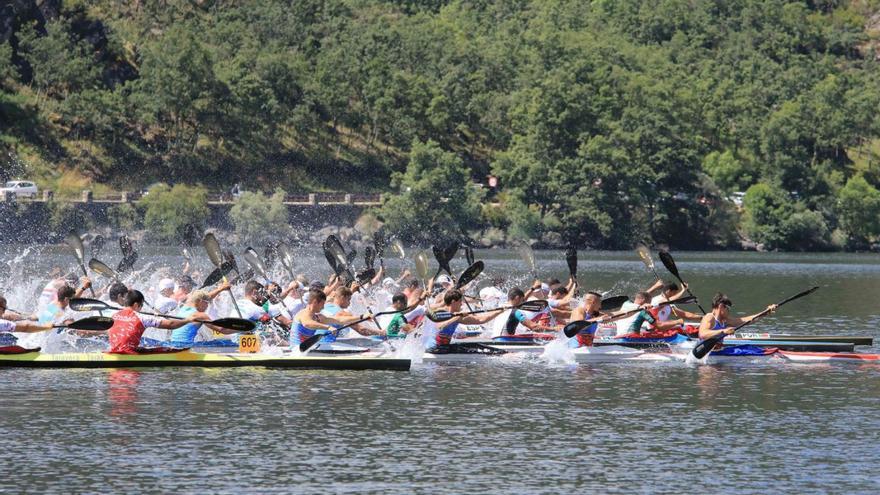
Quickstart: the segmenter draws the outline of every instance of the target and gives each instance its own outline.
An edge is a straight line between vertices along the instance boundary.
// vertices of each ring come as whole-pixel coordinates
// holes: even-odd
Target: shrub
[[[171,242],[181,237],[187,224],[201,225],[209,212],[207,205],[207,192],[205,188],[198,186],[177,185],[170,187],[164,184],[160,184],[151,188],[146,196],[142,198],[141,205],[144,209],[144,226],[149,232],[149,236],[157,240]]]

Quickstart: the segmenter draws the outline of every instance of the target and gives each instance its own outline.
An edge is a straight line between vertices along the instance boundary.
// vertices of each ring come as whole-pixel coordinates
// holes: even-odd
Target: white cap
[[[382,282],[382,285],[384,286],[393,285],[391,286],[396,286],[396,283],[394,279],[390,277],[386,277]]]
[[[441,284],[452,284],[452,278],[447,275],[444,274],[439,276],[436,279],[436,283]]]
[[[168,278],[163,278],[165,279],[161,279],[158,285],[159,291],[165,290],[168,289],[172,289],[172,291],[175,287],[175,283],[172,279]]]
[[[541,285],[541,291],[549,294],[550,290],[549,284],[543,283]]]

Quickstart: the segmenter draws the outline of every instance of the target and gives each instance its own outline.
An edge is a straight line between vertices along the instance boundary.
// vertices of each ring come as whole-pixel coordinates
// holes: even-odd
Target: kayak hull
[[[319,369],[356,370],[409,370],[411,360],[363,355],[347,355],[343,357],[315,356],[271,356],[263,354],[243,354],[199,353],[186,350],[172,353],[133,355],[119,355],[103,353],[72,353],[50,354],[35,352],[23,354],[0,356],[0,368],[130,368],[185,367],[226,368],[249,367]]]

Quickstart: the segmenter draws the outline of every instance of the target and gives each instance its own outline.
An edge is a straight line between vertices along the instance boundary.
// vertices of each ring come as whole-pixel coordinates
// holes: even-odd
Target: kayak
[[[453,350],[444,352],[426,351],[423,356],[423,361],[439,363],[450,362],[490,362],[519,357],[537,358],[541,356],[547,348],[543,345],[534,345],[528,346],[518,345],[466,343],[465,348],[458,351],[455,344],[450,346]],[[577,363],[592,362],[647,361],[669,361],[673,359],[658,353],[651,353],[636,349],[620,346],[605,346],[601,347],[583,347],[569,350]]]
[[[133,355],[113,354],[97,352],[48,354],[37,351],[17,354],[0,355],[0,367],[21,368],[129,368],[152,367],[254,367],[358,370],[409,370],[411,362],[409,359],[401,359],[359,354],[335,357],[331,355],[286,355],[211,353],[200,353],[189,350],[181,350],[175,352]]]
[[[785,361],[807,363],[830,363],[834,362],[845,363],[875,363],[880,364],[880,354],[858,353],[814,352],[785,351],[772,348],[765,348],[761,354],[720,354],[714,351],[698,362],[702,364],[744,363],[775,360],[781,362]],[[689,353],[663,353],[671,359],[688,362],[694,362],[693,356]]]
[[[736,335],[736,339],[751,340],[795,341],[802,342],[843,343],[849,343],[860,346],[869,346],[873,345],[873,337],[867,336],[839,336],[817,335],[801,335],[781,334],[759,333],[741,333]]]

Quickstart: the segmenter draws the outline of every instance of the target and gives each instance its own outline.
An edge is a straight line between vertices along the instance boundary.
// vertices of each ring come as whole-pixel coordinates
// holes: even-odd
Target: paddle
[[[475,262],[474,252],[472,247],[468,246],[465,246],[464,249],[465,258],[469,266],[473,265]]]
[[[571,322],[562,329],[566,337],[571,338],[594,323],[598,322],[605,318],[613,318],[628,317],[644,310],[640,307],[620,313],[615,313],[608,315],[603,315],[587,320],[580,320]],[[696,298],[692,296],[687,296],[669,301],[665,301],[655,306],[658,307],[674,304],[687,304],[695,302]]]
[[[127,236],[124,235],[119,238],[120,247],[123,257],[117,267],[117,272],[125,272],[130,270],[134,265],[138,258],[138,253],[135,251],[131,242]]]
[[[685,283],[680,276],[676,265],[671,255],[665,250],[661,250],[658,254],[662,262],[668,271],[669,271],[684,287]],[[701,312],[705,315],[707,313],[697,301],[697,305]],[[689,290],[691,289],[687,288],[687,292],[690,296],[697,297]]]
[[[384,251],[387,245],[387,240],[383,233],[378,231],[373,234],[373,240],[375,252],[375,256],[379,258],[380,267],[384,267]]]
[[[98,316],[93,316],[85,318],[66,324],[53,325],[52,328],[64,328],[76,330],[101,331],[105,331],[110,329],[115,321],[108,317]]]
[[[204,323],[241,332],[250,332],[256,327],[256,323],[249,320],[238,318],[222,318],[215,320],[208,321],[196,320],[200,323]],[[75,311],[89,311],[112,310],[118,311],[123,308],[112,306],[102,301],[96,299],[82,298],[74,298],[70,300],[69,307]],[[181,320],[186,319],[178,316],[151,312],[139,311],[139,313],[170,319]]]
[[[216,268],[208,275],[200,288],[203,289],[214,285],[222,280],[224,280],[226,277],[232,270],[234,266],[232,263],[228,261],[223,263],[220,267]]]
[[[458,251],[458,245],[457,241],[447,241],[447,244],[436,245],[432,246],[432,250],[436,260],[437,260],[439,267],[436,276],[440,274],[441,271],[446,271],[450,276],[454,276],[451,271],[449,263]]]
[[[602,299],[601,304],[601,310],[606,311],[619,308],[630,299],[625,295],[619,295]]]
[[[184,256],[188,261],[192,260],[191,248],[198,244],[199,241],[202,237],[200,230],[197,226],[191,223],[189,223],[184,226],[182,234],[182,242],[183,246],[182,251]]]
[[[476,310],[464,312],[448,312],[450,311],[430,312],[425,314],[431,321],[438,322],[445,321],[458,316],[466,316],[475,314],[491,312],[500,310],[515,309],[521,309],[530,312],[540,312],[547,308],[548,304],[547,300],[530,300],[514,306],[501,306],[496,308]]]
[[[537,279],[537,275],[535,258],[534,253],[531,247],[524,244],[517,247],[516,249],[521,258],[525,263],[529,270],[529,274],[532,280]]]
[[[471,282],[479,276],[484,269],[484,265],[483,261],[477,261],[473,263],[466,269],[462,273],[459,277],[454,286],[455,289],[459,289]]]
[[[293,267],[294,265],[293,261],[294,259],[293,255],[292,250],[288,244],[281,240],[278,245],[279,258],[284,269],[288,272],[292,279],[295,278]]]
[[[357,250],[353,247],[352,250],[346,254],[346,265],[351,266],[356,258],[357,254]]]
[[[724,333],[721,333],[700,342],[693,348],[692,353],[696,359],[701,359],[710,352],[720,342],[728,335]],[[777,308],[787,303],[815,292],[820,287],[816,286],[801,292],[793,296],[787,298],[777,304]],[[766,309],[748,321],[734,328],[734,333],[744,327],[765,316],[770,313],[770,309]]]
[[[83,273],[87,278],[88,276],[84,263],[84,247],[81,238],[72,231],[65,239],[65,241],[72,249]],[[90,292],[93,297],[96,295],[93,288],[89,287]]]
[[[656,271],[653,259],[650,250],[646,244],[640,242],[636,249],[637,253],[643,262],[653,273],[657,280],[660,280],[660,278]]]
[[[94,237],[90,243],[90,251],[93,258],[98,256],[103,247],[105,243],[105,238],[99,234]]]
[[[349,267],[347,255],[340,241],[337,236],[331,234],[327,238],[324,243],[325,256],[337,275],[342,278],[344,284],[349,285],[355,278]]]
[[[274,242],[269,242],[264,250],[264,254],[263,258],[265,261],[265,266],[267,266],[271,269],[274,265],[279,256],[278,244]]]
[[[373,314],[369,316],[358,319],[331,331],[331,333],[337,333],[340,331],[372,319],[379,316],[401,313],[405,313],[415,308],[418,304],[418,303],[399,311],[395,310],[391,311],[385,311]],[[328,334],[326,333],[313,335],[300,343],[299,348],[300,352],[306,352]]]
[[[395,238],[390,241],[391,250],[401,259],[405,259],[406,257],[405,251],[402,243],[399,239]]]
[[[244,256],[245,260],[250,264],[254,271],[258,274],[265,280],[267,284],[271,281],[265,269],[265,267],[254,249],[248,246],[245,251]],[[288,314],[291,312],[282,298],[277,298]]]
[[[223,267],[224,259],[219,242],[216,238],[213,233],[206,233],[202,240],[202,243],[212,263],[218,268]],[[230,286],[227,290],[232,301],[237,314],[241,317],[242,314]],[[233,259],[230,263],[230,270],[238,271]],[[222,278],[222,280],[226,281],[225,274]]]
[[[422,252],[417,253],[414,260],[416,273],[420,279],[422,279],[424,285],[424,289],[427,290],[428,282],[428,259],[427,255],[424,251],[420,251]]]
[[[366,268],[371,269],[374,267],[376,255],[376,251],[374,247],[370,246],[366,246],[364,253],[364,257],[365,263]]]
[[[577,275],[578,263],[578,259],[577,250],[571,247],[566,250],[565,255],[566,260],[569,270],[571,279],[576,279]]]
[[[88,263],[88,267],[93,271],[107,278],[114,280],[118,280],[118,274],[107,265],[104,263],[94,258],[91,258]]]

